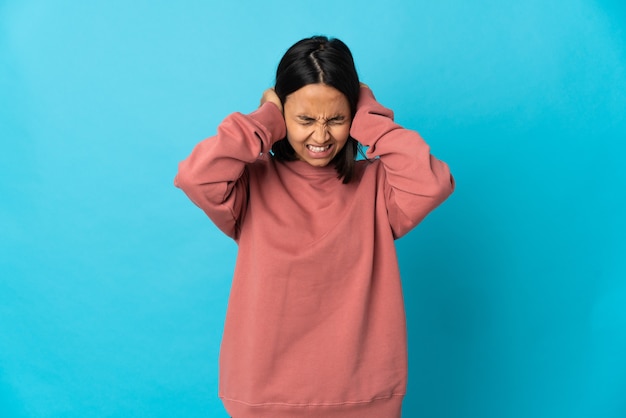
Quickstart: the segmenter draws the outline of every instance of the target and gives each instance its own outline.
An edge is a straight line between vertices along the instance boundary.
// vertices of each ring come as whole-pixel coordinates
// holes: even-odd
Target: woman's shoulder
[[[258,158],[254,161],[250,163],[246,164],[246,169],[251,172],[265,172],[268,170],[276,169],[275,168],[276,161],[270,156],[272,155],[265,153],[261,153],[263,154],[259,154]]]
[[[372,176],[377,178],[381,162],[377,157],[373,159],[367,159],[357,160],[355,166],[355,178],[360,180],[364,177]]]
[[[358,170],[377,170],[380,164],[380,159],[378,158],[374,158],[372,159],[361,159],[356,161],[355,168]]]

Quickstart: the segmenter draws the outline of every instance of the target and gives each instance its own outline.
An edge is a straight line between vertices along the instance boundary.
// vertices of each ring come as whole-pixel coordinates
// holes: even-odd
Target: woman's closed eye
[[[336,126],[344,124],[346,120],[343,116],[339,116],[331,118],[327,122],[327,124],[332,126]]]
[[[316,124],[316,119],[310,117],[300,116],[298,118],[298,123],[304,126],[309,126],[314,124],[315,122]]]
[[[335,117],[329,118],[320,122],[326,125],[331,126],[340,126],[346,122],[346,118],[343,116],[337,116]],[[310,117],[302,116],[298,116],[298,123],[304,126],[309,126],[314,124],[318,122],[318,120],[314,118]]]

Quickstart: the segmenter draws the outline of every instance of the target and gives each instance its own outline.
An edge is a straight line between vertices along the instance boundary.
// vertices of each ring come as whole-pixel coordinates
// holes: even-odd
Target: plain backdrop
[[[220,121],[231,112],[253,112],[264,89],[272,85],[277,62],[290,44],[316,33],[338,37],[351,46],[362,81],[369,84],[380,102],[395,111],[398,123],[422,133],[435,155],[449,163],[458,182],[455,194],[411,233],[397,242],[407,309],[410,358],[409,390],[404,407],[404,417],[483,418],[626,417],[626,224],[624,219],[626,128],[626,4],[620,0],[437,1],[413,0],[378,2],[340,1],[140,1],[0,0],[0,417],[226,417],[217,395],[217,359],[236,248],[172,183],[178,164],[201,139],[213,135]]]

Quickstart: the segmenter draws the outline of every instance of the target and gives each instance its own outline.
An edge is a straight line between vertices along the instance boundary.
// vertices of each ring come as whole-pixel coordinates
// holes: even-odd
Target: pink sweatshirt
[[[393,123],[393,112],[378,104],[370,90],[363,86],[350,134],[368,148],[367,155],[372,161],[359,161],[352,183],[342,185],[333,166],[318,168],[301,161],[278,163],[267,154],[274,142],[286,136],[283,117],[276,106],[268,102],[249,115],[230,114],[219,127],[217,136],[202,141],[180,165],[175,182],[208,215],[219,228],[239,244],[221,349],[219,394],[229,414],[235,418],[269,417],[274,418],[399,418],[407,379],[407,356],[404,306],[394,241],[409,231],[453,192],[454,184],[447,165],[433,157],[420,135]]]

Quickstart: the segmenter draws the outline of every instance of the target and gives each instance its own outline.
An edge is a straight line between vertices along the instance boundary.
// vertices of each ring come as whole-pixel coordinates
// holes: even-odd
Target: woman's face
[[[347,97],[334,88],[321,83],[306,85],[286,97],[284,105],[284,116],[286,124],[288,141],[295,151],[297,158],[314,166],[322,167],[327,165],[341,150],[346,144],[349,134],[351,123],[351,113]]]

